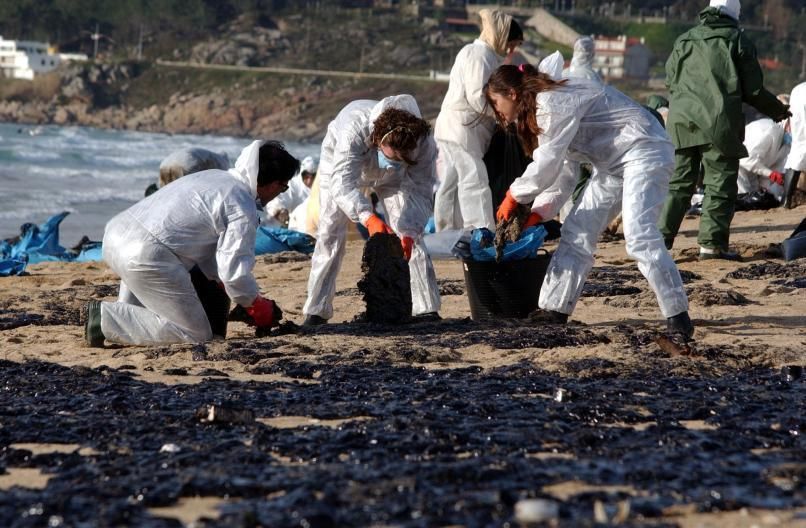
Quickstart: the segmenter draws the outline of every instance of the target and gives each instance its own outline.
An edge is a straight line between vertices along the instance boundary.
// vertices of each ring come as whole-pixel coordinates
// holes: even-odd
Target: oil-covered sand
[[[568,327],[538,327],[521,320],[479,325],[471,319],[459,262],[437,262],[444,321],[398,325],[352,322],[365,308],[357,285],[363,246],[352,242],[337,287],[333,325],[257,338],[245,323],[229,323],[229,340],[191,346],[85,348],[79,323],[79,308],[88,298],[115,298],[117,279],[103,264],[34,264],[28,276],[0,280],[0,526],[146,525],[173,526],[195,522],[197,526],[516,526],[515,504],[531,497],[553,501],[557,515],[544,526],[801,526],[806,524],[806,381],[781,367],[806,364],[806,259],[789,263],[763,258],[768,245],[787,236],[806,212],[803,208],[737,214],[732,240],[747,262],[696,261],[696,221],[687,220],[673,253],[683,271],[697,333],[686,349],[665,346],[654,296],[619,242],[602,243],[594,271]],[[256,274],[265,292],[282,306],[286,319],[300,324],[309,262],[259,257]]]

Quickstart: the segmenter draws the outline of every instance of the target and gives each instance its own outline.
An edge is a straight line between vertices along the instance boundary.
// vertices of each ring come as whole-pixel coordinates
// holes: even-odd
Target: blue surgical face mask
[[[403,166],[401,162],[391,160],[386,157],[381,150],[378,150],[378,164],[381,169],[389,169],[396,170]]]
[[[783,138],[783,145],[791,145],[792,143],[792,137],[790,133],[786,132],[785,131]]]

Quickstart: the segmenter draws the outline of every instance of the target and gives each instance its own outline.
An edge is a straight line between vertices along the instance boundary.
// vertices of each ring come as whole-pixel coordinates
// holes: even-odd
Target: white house
[[[33,41],[23,41],[5,40],[0,35],[0,75],[12,78],[33,80],[35,74],[42,74],[53,70],[58,67],[62,59],[58,54],[52,53],[47,44]]]
[[[615,79],[628,78],[645,80],[649,78],[649,71],[653,53],[644,44],[644,38],[635,38],[622,35],[615,38],[599,36],[594,39],[595,45],[594,68],[606,79]]]

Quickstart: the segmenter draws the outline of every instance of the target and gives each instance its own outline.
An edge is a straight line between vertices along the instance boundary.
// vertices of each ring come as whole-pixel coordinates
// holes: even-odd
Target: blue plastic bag
[[[542,246],[547,233],[543,226],[538,225],[530,227],[523,231],[520,238],[514,242],[510,242],[505,245],[501,261],[518,260],[537,257],[537,250]],[[473,230],[470,247],[473,260],[478,261],[495,261],[496,253],[494,245],[494,233],[486,228]]]
[[[282,228],[271,228],[264,226],[259,226],[256,235],[255,254],[258,255],[288,251],[297,251],[305,254],[309,254],[313,252],[315,244],[315,239],[307,234]]]

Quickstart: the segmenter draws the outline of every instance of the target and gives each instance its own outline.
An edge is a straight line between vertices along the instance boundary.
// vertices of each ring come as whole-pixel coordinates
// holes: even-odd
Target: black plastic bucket
[[[218,285],[216,281],[209,280],[196,266],[190,272],[191,280],[207,316],[213,334],[225,338],[227,329],[228,318],[231,302],[225,291]]]
[[[539,294],[551,257],[548,252],[540,252],[536,258],[510,261],[498,263],[464,260],[463,265],[465,280],[470,306],[472,319],[478,321],[491,320],[503,318],[524,318],[538,307]]]

